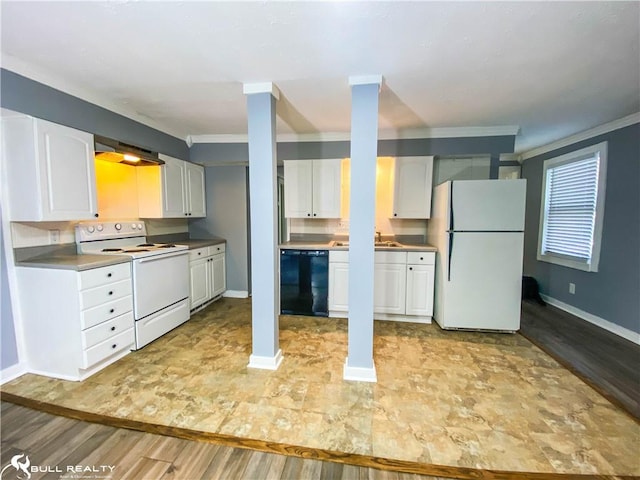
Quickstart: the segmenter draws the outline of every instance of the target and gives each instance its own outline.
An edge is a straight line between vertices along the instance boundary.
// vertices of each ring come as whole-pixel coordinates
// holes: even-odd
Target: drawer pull
[[[413,267],[409,267],[409,270],[412,271],[413,269]]]
[[[112,277],[112,273],[111,272],[107,274],[107,277],[110,277],[108,278]]]
[[[421,262],[423,259],[424,261],[424,257],[420,257]]]
[[[111,328],[111,331],[115,331],[116,329],[115,325],[114,327],[113,325]]]
[[[114,313],[115,309],[113,308],[112,307],[109,311],[109,313]]]
[[[115,349],[117,346],[117,344],[113,344],[112,347],[112,349]]]
[[[113,291],[109,291],[108,294],[108,295],[112,296],[110,295],[113,295],[114,292]]]

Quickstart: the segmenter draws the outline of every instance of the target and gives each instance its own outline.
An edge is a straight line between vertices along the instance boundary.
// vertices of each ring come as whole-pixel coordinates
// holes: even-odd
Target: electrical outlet
[[[56,229],[52,230],[49,230],[49,238],[50,244],[58,244],[60,241],[60,231]]]
[[[575,294],[575,284],[573,283],[569,283],[569,293],[571,294]]]

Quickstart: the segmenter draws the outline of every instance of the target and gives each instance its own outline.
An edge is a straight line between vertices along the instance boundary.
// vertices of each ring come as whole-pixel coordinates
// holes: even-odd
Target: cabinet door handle
[[[309,213],[306,215],[309,217],[312,215]]]
[[[420,260],[424,260],[424,258],[422,257],[420,257]]]
[[[113,291],[109,291],[108,294],[108,295],[112,296],[110,295],[113,295],[114,292]]]
[[[110,277],[108,278],[112,277],[112,273],[111,272],[107,274],[107,277]]]
[[[114,327],[113,325],[111,328],[111,331],[115,331],[116,329],[115,325]]]
[[[114,313],[115,309],[111,308],[109,312],[110,313]]]
[[[394,213],[394,217],[397,217],[397,213]]]
[[[413,269],[413,267],[409,267],[409,270],[412,271]]]
[[[96,213],[95,212],[94,217],[98,218],[100,216],[98,215],[100,214]]]
[[[113,344],[112,347],[112,349],[115,349],[117,346],[117,344]]]

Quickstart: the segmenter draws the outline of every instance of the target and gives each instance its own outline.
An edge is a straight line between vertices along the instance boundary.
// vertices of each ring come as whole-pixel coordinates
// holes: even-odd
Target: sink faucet
[[[378,242],[382,242],[381,232],[379,231],[377,231],[375,232],[376,236],[376,241]]]

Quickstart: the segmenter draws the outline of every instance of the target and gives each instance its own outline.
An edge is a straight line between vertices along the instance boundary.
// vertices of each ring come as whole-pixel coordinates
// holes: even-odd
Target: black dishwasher
[[[281,250],[280,267],[280,301],[282,314],[290,314],[314,316],[328,316],[328,282],[329,258],[327,250]]]

